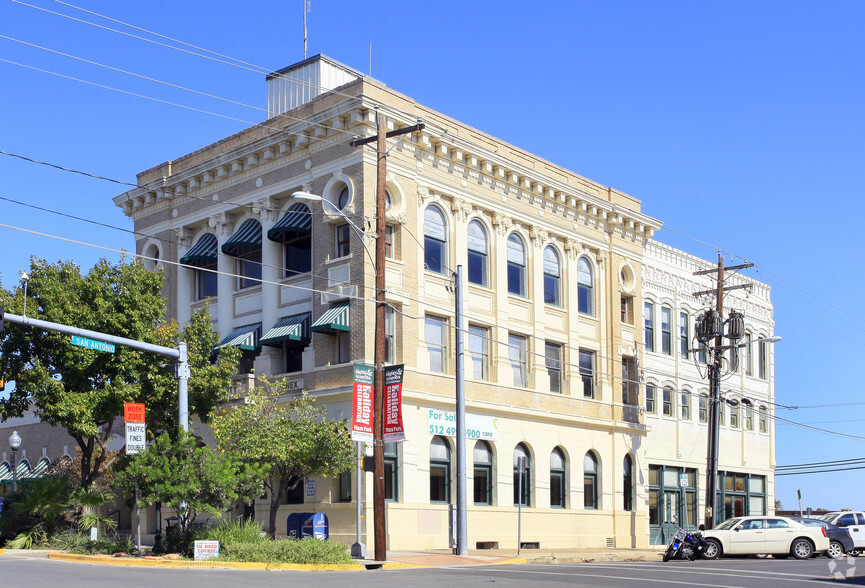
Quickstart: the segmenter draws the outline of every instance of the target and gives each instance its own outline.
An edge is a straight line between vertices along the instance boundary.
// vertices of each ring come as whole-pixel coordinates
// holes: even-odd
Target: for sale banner
[[[373,427],[374,421],[373,413],[374,409],[374,367],[360,364],[355,364],[354,369],[353,402],[353,410],[351,436],[352,441],[358,441],[372,443],[374,439],[374,431]]]
[[[405,441],[405,434],[401,406],[401,393],[404,369],[404,365],[397,365],[384,367],[385,409],[385,417],[383,439],[384,443],[400,442]]]

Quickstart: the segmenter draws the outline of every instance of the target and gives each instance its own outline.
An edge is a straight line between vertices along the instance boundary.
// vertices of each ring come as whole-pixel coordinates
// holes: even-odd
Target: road
[[[114,588],[118,586],[235,588],[239,586],[273,587],[309,583],[318,587],[349,586],[360,588],[378,588],[392,586],[417,588],[449,586],[543,587],[551,586],[619,587],[664,585],[702,587],[783,588],[828,585],[865,585],[865,558],[843,560],[834,563],[824,557],[807,561],[785,560],[728,559],[717,561],[682,562],[624,562],[544,565],[532,564],[342,572],[276,571],[156,568],[105,566],[18,557],[0,557],[0,582],[4,586],[50,586],[53,582],[68,588]],[[833,571],[843,579],[832,579]]]

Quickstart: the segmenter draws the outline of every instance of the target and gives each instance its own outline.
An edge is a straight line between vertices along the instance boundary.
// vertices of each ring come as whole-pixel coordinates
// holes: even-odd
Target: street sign
[[[84,347],[90,349],[111,353],[115,353],[115,345],[78,336],[73,335],[70,342],[74,345]]]
[[[146,450],[146,425],[143,423],[126,422],[126,455],[135,455]]]
[[[687,474],[680,474],[680,487],[688,487],[689,483],[689,478]]]
[[[125,402],[124,405],[124,421],[128,423],[132,422],[135,423],[145,423],[145,405],[142,403]]]

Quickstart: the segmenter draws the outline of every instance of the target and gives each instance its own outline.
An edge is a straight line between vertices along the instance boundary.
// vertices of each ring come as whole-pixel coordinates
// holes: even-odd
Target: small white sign
[[[146,450],[146,427],[145,423],[140,423],[126,422],[126,455],[135,455]]]
[[[686,474],[680,474],[680,487],[688,487],[688,475]]]
[[[218,558],[219,556],[219,541],[205,540],[196,540],[194,543],[194,561],[200,561]]]
[[[306,482],[306,488],[305,497],[314,499],[316,495],[316,479],[308,479]]]

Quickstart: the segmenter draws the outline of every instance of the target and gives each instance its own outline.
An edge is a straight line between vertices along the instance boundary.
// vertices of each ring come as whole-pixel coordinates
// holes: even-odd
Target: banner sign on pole
[[[374,387],[374,367],[361,364],[354,364],[353,409],[351,436],[351,440],[370,443],[374,442],[373,417]]]
[[[137,423],[145,423],[145,404],[141,403],[124,402],[124,421],[128,423],[130,422]]]
[[[401,405],[401,393],[403,380],[404,364],[384,367],[385,411],[385,418],[383,436],[383,443],[401,442],[405,440],[405,432],[403,424]]]

